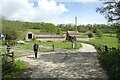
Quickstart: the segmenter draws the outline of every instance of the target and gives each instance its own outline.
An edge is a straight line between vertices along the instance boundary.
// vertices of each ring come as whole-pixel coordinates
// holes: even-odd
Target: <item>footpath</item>
[[[17,58],[17,60],[21,60],[26,62],[29,63],[30,66],[34,66],[34,68],[29,70],[27,70],[22,74],[17,77],[22,78],[79,78],[84,79],[82,78],[91,79],[100,79],[109,80],[109,79],[106,73],[100,64],[99,60],[98,59],[98,55],[95,48],[91,45],[82,43],[83,47],[81,49],[74,51],[66,50],[62,50],[55,52],[39,53],[37,59],[34,58],[34,55],[29,55]]]

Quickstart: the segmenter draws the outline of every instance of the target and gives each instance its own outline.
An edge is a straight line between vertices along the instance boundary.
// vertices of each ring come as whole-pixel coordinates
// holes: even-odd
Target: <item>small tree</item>
[[[100,38],[103,36],[103,32],[98,29],[96,29],[96,36]]]
[[[91,31],[87,32],[88,37],[90,38],[94,37],[94,36],[93,32],[89,32]]]
[[[6,40],[16,40],[18,38],[19,32],[16,28],[8,26],[4,26],[3,28],[2,26],[2,31],[5,36]]]

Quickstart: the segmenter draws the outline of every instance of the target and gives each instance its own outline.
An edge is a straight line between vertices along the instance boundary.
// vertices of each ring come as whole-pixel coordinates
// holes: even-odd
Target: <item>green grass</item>
[[[116,37],[116,34],[115,33],[109,34],[111,33],[104,33],[103,36],[108,37]]]
[[[70,42],[37,42],[39,45],[39,50],[37,51],[42,52],[52,52],[55,50],[55,52],[58,48],[61,49],[72,49],[73,51],[72,47],[72,43]],[[13,52],[15,53],[15,57],[19,57],[24,55],[31,54],[32,50],[33,52],[33,47],[34,43],[32,40],[31,42],[27,42],[24,44],[19,44],[16,46],[12,46],[12,49],[16,51]],[[76,49],[78,49],[82,47],[82,45],[80,44],[78,45],[77,45]],[[4,54],[6,49],[4,48],[6,48],[5,44],[2,50],[2,51]],[[54,45],[54,50],[53,49],[53,43]]]
[[[2,80],[12,80],[12,77],[16,76],[23,72],[27,67],[27,64],[25,62],[21,61],[20,62],[19,60],[15,62],[16,65],[15,70],[11,71],[13,72],[8,73],[4,76]]]
[[[113,37],[101,37],[103,38],[90,39],[90,41],[88,42],[100,45],[107,45],[109,47],[117,47],[118,43],[116,42],[118,41],[117,38]]]
[[[53,43],[55,47],[55,48],[59,48],[68,49],[72,48],[72,43],[70,42],[40,42],[39,44],[47,47],[48,46],[52,47]]]
[[[19,44],[17,48],[21,49],[32,50],[33,50],[33,48],[34,42],[27,42],[24,44]],[[41,46],[40,42],[38,42],[39,46],[39,47],[40,50],[38,51],[43,52],[48,52],[53,50],[49,48],[40,47]],[[52,45],[46,45],[46,47],[52,47]],[[42,46],[43,46],[43,45],[42,44]]]
[[[0,52],[5,52],[6,48],[5,50],[6,47],[4,46],[3,45],[1,49],[0,47]]]
[[[38,29],[29,29],[25,32],[29,32],[38,33],[41,31]]]
[[[2,40],[0,40],[0,45],[2,45]]]
[[[41,31],[38,29],[28,29],[28,30],[20,32],[19,40],[20,39],[24,40],[23,39],[27,36],[25,35],[29,32],[38,33]]]
[[[53,47],[53,43],[55,48],[68,49],[72,49],[72,43],[70,42],[36,42],[39,44],[40,50],[41,52],[45,52],[43,51],[47,52],[52,51]],[[33,50],[33,48],[34,42],[28,42],[25,44],[20,44],[19,43],[18,48],[23,49]],[[81,47],[81,45],[79,45],[78,44],[77,49]],[[43,46],[45,47],[42,47]]]

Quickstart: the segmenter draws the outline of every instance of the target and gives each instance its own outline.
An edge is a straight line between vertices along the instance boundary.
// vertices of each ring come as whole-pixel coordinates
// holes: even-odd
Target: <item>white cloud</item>
[[[55,0],[58,2],[98,2],[100,0]]]
[[[69,16],[62,16],[64,17],[61,16],[53,17],[45,21],[46,22],[54,23],[55,25],[60,24],[74,24],[74,17],[72,17],[68,15]]]
[[[63,4],[56,5],[58,4],[53,0],[52,1],[44,0],[39,0],[38,3],[38,7],[34,8],[36,7],[33,7],[33,3],[30,3],[26,0],[2,0],[0,3],[1,3],[1,7],[0,8],[2,8],[2,15],[6,17],[8,19],[15,20],[30,21],[41,21],[49,18],[54,16],[58,16],[62,14],[63,13],[68,11],[68,8],[67,10]]]
[[[73,1],[80,2],[98,2],[100,0],[75,0]]]

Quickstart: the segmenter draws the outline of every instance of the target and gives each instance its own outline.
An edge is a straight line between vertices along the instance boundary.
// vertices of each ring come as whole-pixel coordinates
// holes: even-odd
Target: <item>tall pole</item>
[[[76,42],[77,40],[77,17],[75,17],[75,29],[76,29],[75,33],[76,35],[75,40]],[[77,45],[75,41],[75,43],[75,49]]]
[[[75,23],[76,35],[76,41],[77,39],[77,17],[75,17]]]

